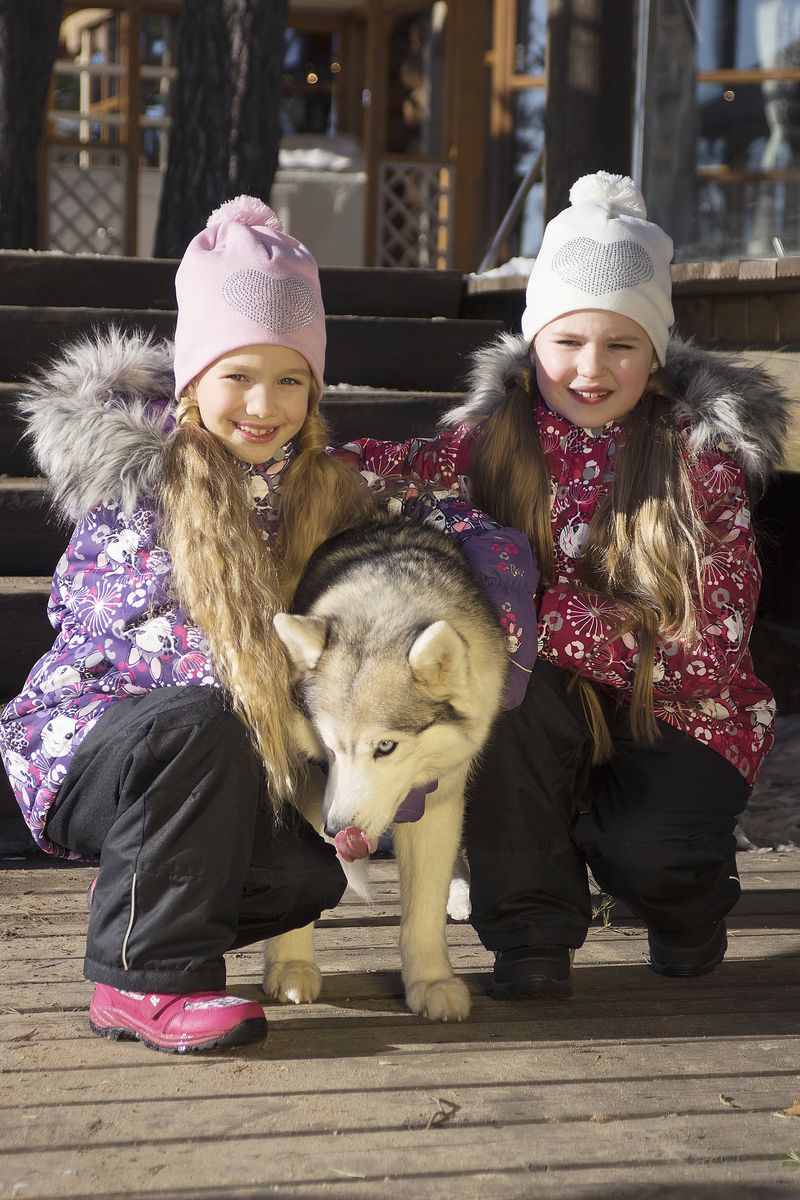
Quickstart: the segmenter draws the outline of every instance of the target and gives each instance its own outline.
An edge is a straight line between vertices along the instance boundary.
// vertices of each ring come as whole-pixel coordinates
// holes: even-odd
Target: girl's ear
[[[296,677],[314,670],[324,649],[328,634],[328,622],[322,618],[301,616],[280,612],[273,616],[273,625],[286,650]]]

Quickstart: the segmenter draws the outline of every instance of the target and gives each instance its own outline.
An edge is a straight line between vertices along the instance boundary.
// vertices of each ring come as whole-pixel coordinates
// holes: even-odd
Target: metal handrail
[[[541,180],[544,159],[545,147],[542,146],[522,180],[478,268],[478,274],[495,267],[502,244],[519,217],[525,200],[533,185]]]

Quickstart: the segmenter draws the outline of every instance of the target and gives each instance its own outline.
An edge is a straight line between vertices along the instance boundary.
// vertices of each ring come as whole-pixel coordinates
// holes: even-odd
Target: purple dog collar
[[[426,796],[436,790],[438,785],[436,780],[428,784],[412,790],[404,799],[395,814],[393,823],[402,823],[415,822],[421,819],[425,811],[425,800]]]

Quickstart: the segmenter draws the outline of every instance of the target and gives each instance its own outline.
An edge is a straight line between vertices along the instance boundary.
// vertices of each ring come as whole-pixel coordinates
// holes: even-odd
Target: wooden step
[[[327,389],[321,407],[331,431],[331,442],[336,445],[358,437],[397,439],[418,436],[430,436],[435,432],[438,420],[448,409],[463,399],[463,392],[403,391],[364,387],[351,387],[340,384]],[[17,478],[36,476],[37,472],[24,437],[24,425],[15,408],[21,391],[19,384],[0,384],[0,473]]]
[[[439,420],[449,409],[463,400],[464,392],[425,392],[401,391],[367,387],[355,388],[340,384],[327,390],[321,404],[321,409],[329,428],[332,444],[338,445],[362,437],[395,440],[417,437],[429,437],[435,434]]]
[[[16,404],[20,391],[20,384],[0,382],[0,473],[19,477],[35,474],[35,470],[24,434],[24,426],[16,410]]]
[[[69,539],[70,527],[56,518],[51,509],[44,480],[36,477],[18,478],[0,475],[0,561],[4,573],[10,576],[43,576],[52,573]]]
[[[0,251],[0,296],[6,305],[103,308],[154,309],[175,309],[174,281],[178,260],[126,258],[97,255],[69,255],[56,252]],[[465,289],[465,277],[458,271],[368,268],[322,267],[320,276],[324,305],[328,315],[438,316],[458,318]]]
[[[468,356],[502,330],[501,322],[398,317],[332,316],[326,322],[328,340],[325,376],[329,384],[347,383],[401,390],[447,391],[459,387],[468,368]],[[174,332],[174,313],[164,311],[133,309],[37,308],[11,306],[0,309],[0,380],[14,381],[45,365],[62,344],[113,324],[127,331],[142,330],[168,339]]]
[[[55,635],[46,615],[47,603],[52,584],[51,577],[28,577],[0,577],[0,696],[13,696],[18,694],[33,665],[53,643]]]
[[[0,380],[14,382],[25,378],[33,371],[42,369],[58,351],[60,346],[90,334],[95,328],[102,329],[113,326],[132,332],[137,329],[166,339],[174,335],[175,312],[150,309],[104,309],[94,308],[5,306],[0,309]]]
[[[462,388],[470,366],[470,359],[477,349],[494,339],[503,329],[501,322],[411,318],[357,317],[330,317],[327,322],[328,339],[325,376],[329,384],[363,385],[401,391],[425,391],[446,392]]]

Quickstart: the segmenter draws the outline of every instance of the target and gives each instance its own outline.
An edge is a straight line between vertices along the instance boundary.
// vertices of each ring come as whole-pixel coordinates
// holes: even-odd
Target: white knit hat
[[[664,363],[670,329],[674,321],[671,294],[670,264],[673,247],[672,240],[660,227],[646,220],[647,210],[642,196],[629,177],[600,172],[580,178],[570,190],[570,205],[549,222],[527,286],[522,332],[528,344],[545,325],[565,314],[581,310],[601,310],[621,314],[638,323],[648,334],[660,363]]]

